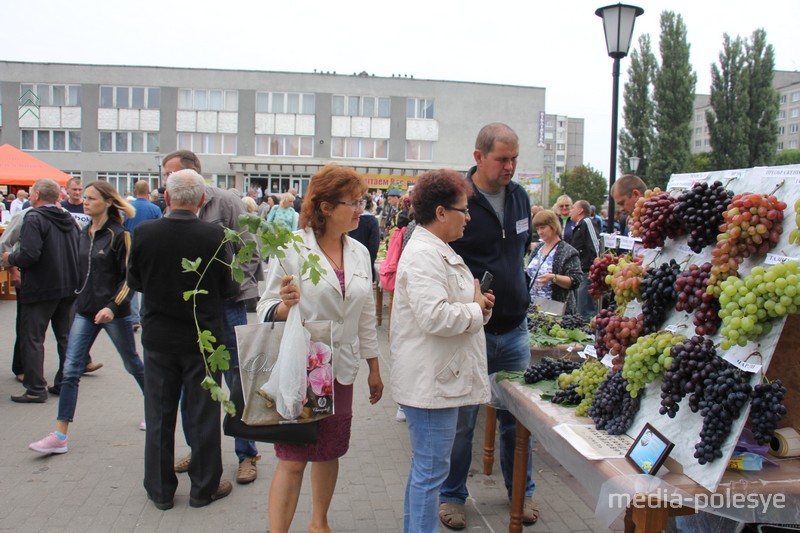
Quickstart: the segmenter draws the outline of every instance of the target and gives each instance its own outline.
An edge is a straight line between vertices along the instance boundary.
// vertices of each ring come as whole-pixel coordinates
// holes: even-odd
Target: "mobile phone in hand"
[[[491,286],[493,280],[493,276],[490,271],[486,271],[481,279],[480,284],[480,288],[481,292],[485,292],[489,290]]]

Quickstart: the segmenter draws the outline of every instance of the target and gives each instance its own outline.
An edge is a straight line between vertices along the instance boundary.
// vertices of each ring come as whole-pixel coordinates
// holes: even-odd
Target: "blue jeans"
[[[480,405],[459,407],[457,432],[452,451],[450,472],[440,491],[440,501],[464,504],[469,493],[466,486],[471,463],[473,436]],[[488,372],[492,374],[501,370],[526,370],[530,365],[530,348],[526,317],[519,326],[503,334],[485,332],[487,349]],[[500,442],[499,451],[501,468],[509,498],[511,497],[516,429],[516,419],[507,410],[497,410],[497,419],[500,432]],[[535,484],[532,478],[532,461],[529,459],[525,496],[533,496]],[[529,440],[529,458],[533,441]]]
[[[439,524],[438,513],[438,493],[450,470],[450,453],[455,437],[459,411],[457,407],[441,409],[424,409],[402,405],[403,410],[406,415],[412,451],[412,459],[405,493],[404,514],[404,533],[437,533]]]
[[[580,315],[589,320],[597,314],[597,309],[596,302],[591,297],[588,292],[589,279],[587,273],[583,273],[581,282],[576,290],[577,310]]]
[[[95,324],[92,318],[76,313],[70,330],[65,361],[64,377],[61,386],[57,420],[62,421],[72,422],[77,402],[79,382],[87,364],[89,351],[100,331],[105,330],[121,357],[125,368],[135,379],[144,392],[144,370],[142,360],[137,353],[132,326],[132,320],[130,316],[116,318],[105,324]]]
[[[141,315],[144,313],[141,313],[141,303],[142,293],[138,292],[134,292],[130,303],[132,323],[135,324],[141,324]]]
[[[222,340],[230,354],[229,370],[222,372],[226,382],[230,387],[232,373],[238,373],[239,366],[238,349],[236,341],[235,326],[247,324],[246,306],[244,301],[238,302],[224,302],[223,306],[225,327]],[[247,458],[257,457],[258,453],[255,442],[235,437],[235,452],[240,462]],[[188,433],[185,428],[189,422],[187,406],[182,391],[180,404],[181,418],[184,429],[184,434],[187,445],[192,446]]]

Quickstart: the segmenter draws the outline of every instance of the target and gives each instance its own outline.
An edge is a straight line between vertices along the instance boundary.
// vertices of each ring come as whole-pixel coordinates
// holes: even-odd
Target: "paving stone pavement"
[[[134,380],[126,372],[108,337],[102,332],[91,351],[94,360],[106,366],[81,380],[76,415],[69,434],[69,453],[45,457],[28,449],[28,444],[53,431],[58,401],[53,395],[46,404],[14,404],[8,397],[23,390],[10,371],[16,308],[14,301],[0,301],[0,345],[3,349],[3,369],[0,373],[0,504],[0,531],[31,532],[132,532],[235,531],[239,533],[267,531],[267,492],[276,461],[271,444],[260,444],[259,479],[247,486],[235,485],[232,495],[201,509],[190,508],[188,475],[180,473],[174,508],[166,512],[157,510],[147,499],[142,485],[144,433],[137,428],[143,417],[142,396]],[[402,531],[404,489],[409,467],[410,449],[406,425],[395,420],[396,405],[387,393],[377,406],[369,406],[365,365],[358,377],[355,390],[353,434],[349,453],[341,459],[339,479],[329,515],[333,532],[377,533]],[[594,519],[594,509],[583,502],[592,500],[582,491],[579,482],[534,442],[534,475],[542,518],[524,532],[560,532],[609,531]],[[483,409],[475,435],[467,512],[468,532],[507,532],[509,508],[497,458],[493,476],[482,475]],[[310,515],[310,485],[307,474],[291,531],[304,532]],[[232,438],[223,437],[223,479],[234,479],[237,464]],[[46,376],[51,380],[58,365],[54,341],[49,331],[46,347]],[[379,327],[382,355],[381,366],[384,379],[388,381],[389,364],[385,314],[383,325]],[[179,429],[176,439],[176,457],[182,457],[188,451]],[[616,521],[613,530],[622,530],[621,521]],[[256,315],[247,315],[252,324]]]

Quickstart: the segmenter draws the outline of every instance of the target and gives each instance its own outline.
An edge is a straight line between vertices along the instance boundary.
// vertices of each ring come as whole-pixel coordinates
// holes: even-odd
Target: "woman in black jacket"
[[[84,187],[84,211],[93,220],[81,231],[79,245],[79,265],[82,276],[75,303],[75,317],[70,331],[55,431],[28,447],[40,453],[67,453],[67,432],[76,408],[79,382],[86,365],[89,350],[101,330],[105,330],[122,358],[125,368],[135,379],[142,390],[144,374],[142,361],[136,350],[130,308],[131,293],[126,281],[127,265],[130,248],[130,234],[121,224],[123,211],[129,218],[135,216],[135,209],[122,198],[106,181],[95,181]],[[138,427],[145,429],[143,421]]]
[[[532,280],[530,294],[532,298],[543,298],[566,303],[565,314],[573,314],[577,312],[576,298],[574,293],[581,280],[582,274],[580,262],[577,250],[561,239],[561,225],[556,215],[550,210],[538,212],[533,219],[533,226],[540,238],[540,244],[533,250],[530,261],[526,269]]]

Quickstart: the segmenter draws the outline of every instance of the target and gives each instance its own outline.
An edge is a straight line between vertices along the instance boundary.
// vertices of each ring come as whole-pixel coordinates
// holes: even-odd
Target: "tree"
[[[619,133],[619,142],[620,150],[619,169],[624,174],[631,173],[629,162],[630,157],[635,156],[641,158],[636,174],[648,182],[648,165],[655,140],[654,124],[655,110],[653,102],[651,85],[657,65],[657,61],[651,50],[650,38],[647,33],[639,37],[639,50],[634,49],[631,55],[631,62],[628,71],[629,80],[625,85],[623,115],[625,126]]]
[[[689,159],[688,172],[708,172],[714,170],[710,152],[701,152],[703,153],[691,154]]]
[[[738,36],[734,41],[725,33],[723,40],[723,48],[719,56],[719,66],[712,65],[712,80],[710,100],[712,110],[706,112],[706,121],[708,126],[712,151],[712,161],[716,169],[733,169],[749,167],[749,159],[748,136],[750,131],[748,114],[749,104],[748,76],[742,40]]]
[[[686,27],[681,16],[665,10],[661,15],[661,33],[660,40],[661,66],[656,71],[654,79],[655,121],[655,129],[658,135],[648,171],[650,179],[649,185],[665,188],[671,174],[686,171],[691,151],[691,125],[694,114],[695,86],[697,77],[690,64],[690,46],[687,40]]]
[[[587,201],[591,204],[597,206],[602,206],[605,201],[608,189],[608,184],[606,179],[601,173],[589,166],[581,165],[573,169],[562,172],[560,176],[561,182],[564,186],[564,193],[569,195],[573,201],[581,199]]]
[[[545,202],[543,206],[544,208],[549,209],[556,204],[557,198],[562,195],[562,190],[558,181],[554,178],[552,174],[546,173],[542,179],[544,180],[548,180],[549,184],[549,194],[547,199],[544,199]]]
[[[774,68],[775,59],[773,46],[766,43],[766,33],[764,29],[757,29],[753,33],[750,41],[746,45],[747,70],[749,81],[748,91],[749,95],[749,167],[770,165],[774,161],[776,154],[778,126],[777,118],[779,107],[779,93],[773,88]]]
[[[779,165],[800,164],[800,150],[796,149],[787,149],[789,150],[784,150],[777,154],[774,164]]]

